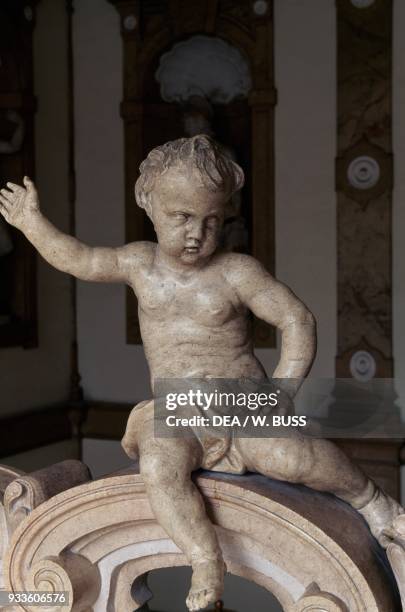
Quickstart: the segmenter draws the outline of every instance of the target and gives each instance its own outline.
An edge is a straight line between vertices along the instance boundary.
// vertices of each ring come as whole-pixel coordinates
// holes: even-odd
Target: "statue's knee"
[[[125,453],[132,459],[137,459],[138,457],[138,447],[135,440],[126,435],[125,434],[123,438],[121,441],[121,445]]]
[[[140,472],[146,484],[160,484],[165,482],[167,478],[167,467],[163,458],[159,454],[155,454],[149,453],[144,456],[141,452],[140,463]]]
[[[170,455],[160,452],[162,450],[157,448],[157,452],[140,453],[140,472],[146,485],[156,485],[161,488],[166,487],[170,487],[173,489],[182,488],[187,480],[191,480],[189,471],[185,465],[173,464]]]
[[[147,435],[149,427],[146,419],[145,418],[145,411],[148,411],[147,405],[153,403],[150,400],[142,401],[133,408],[128,418],[125,433],[121,441],[121,445],[127,455],[135,460],[139,456],[138,445],[139,440]]]
[[[149,400],[146,400],[141,402],[134,406],[129,415],[126,426],[126,434],[130,434],[132,432],[136,429],[139,429],[140,424],[145,420],[145,411],[148,411],[147,405],[150,404],[151,406],[150,410],[153,410],[153,401]]]

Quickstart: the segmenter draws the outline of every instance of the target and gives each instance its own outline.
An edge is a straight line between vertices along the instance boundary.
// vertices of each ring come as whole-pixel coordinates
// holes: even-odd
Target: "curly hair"
[[[244,185],[244,175],[242,169],[223,152],[218,144],[211,137],[204,135],[198,135],[191,138],[181,138],[164,144],[153,149],[140,166],[140,175],[135,185],[135,196],[137,204],[150,215],[152,206],[151,195],[156,179],[161,176],[172,167],[192,166],[199,172],[203,185],[210,191],[223,191],[227,200]]]

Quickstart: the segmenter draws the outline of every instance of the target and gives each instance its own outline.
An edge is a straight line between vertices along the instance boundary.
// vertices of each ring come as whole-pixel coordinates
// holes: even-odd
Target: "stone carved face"
[[[197,172],[189,170],[185,172],[184,168],[171,168],[156,180],[152,196],[151,218],[157,235],[159,246],[166,255],[178,259],[184,264],[192,266],[201,263],[208,257],[214,253],[217,247],[224,218],[225,204],[229,196],[223,192],[214,192],[209,190],[202,184]]]

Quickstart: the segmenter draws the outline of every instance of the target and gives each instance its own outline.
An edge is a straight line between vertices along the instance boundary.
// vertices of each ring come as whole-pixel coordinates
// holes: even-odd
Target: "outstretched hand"
[[[0,212],[7,222],[21,230],[24,231],[24,228],[29,227],[29,223],[31,216],[39,211],[39,204],[37,192],[34,183],[28,177],[24,177],[23,182],[25,187],[9,182],[7,184],[8,189],[4,188],[0,190]]]

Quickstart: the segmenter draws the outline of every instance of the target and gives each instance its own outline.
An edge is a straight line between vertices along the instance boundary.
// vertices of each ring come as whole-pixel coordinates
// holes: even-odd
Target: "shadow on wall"
[[[149,577],[149,586],[154,595],[149,606],[151,612],[187,612],[185,601],[191,577],[191,568],[182,567],[154,570]],[[253,610],[257,612],[282,612],[282,608],[277,600],[267,590],[239,577],[227,574],[225,578],[224,607],[224,612],[247,612]]]

